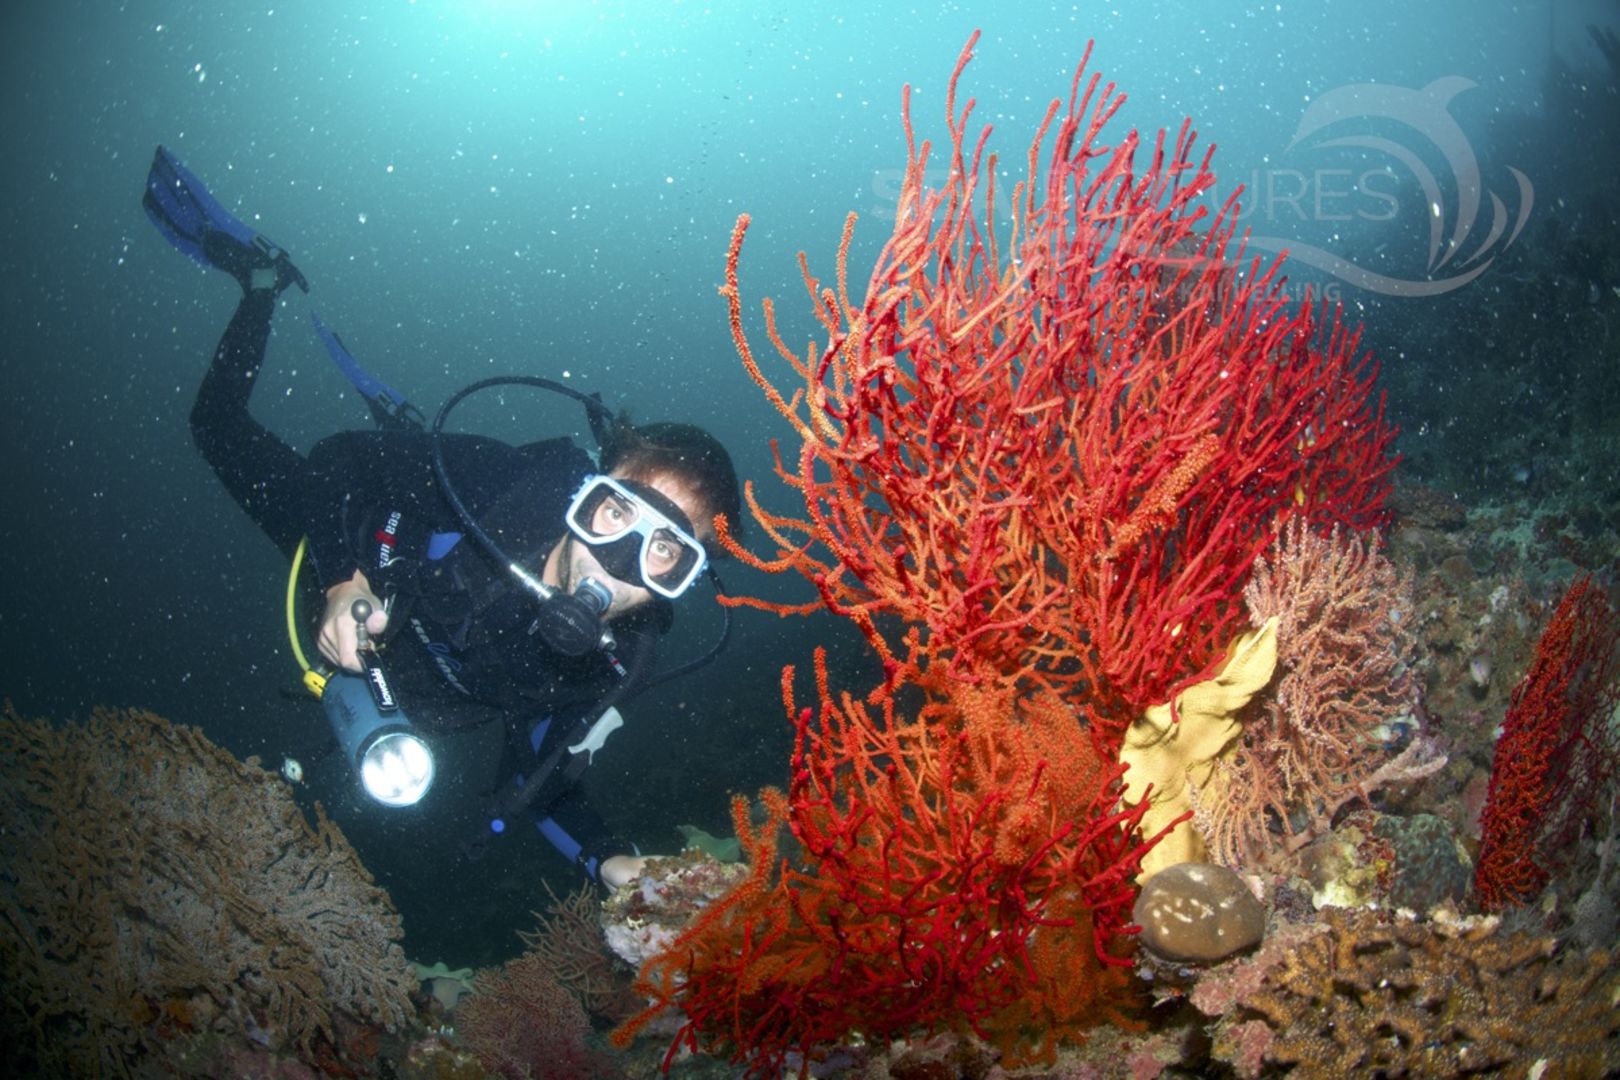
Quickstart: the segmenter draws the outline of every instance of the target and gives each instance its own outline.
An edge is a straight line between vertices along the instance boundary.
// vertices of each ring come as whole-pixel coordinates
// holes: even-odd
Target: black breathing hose
[[[530,386],[562,394],[578,401],[585,407],[592,432],[599,446],[604,442],[612,417],[611,411],[598,398],[544,377],[508,375],[478,380],[456,392],[441,406],[429,430],[431,459],[442,493],[474,540],[521,585],[543,601],[554,591],[508,554],[480,525],[461,500],[449,475],[443,452],[443,428],[454,408],[472,394],[492,387],[514,385]],[[731,609],[722,603],[724,621],[720,638],[712,648],[697,658],[650,677],[632,692],[631,696],[705,666],[713,660],[729,641],[732,629]],[[711,564],[705,569],[719,596],[726,595],[721,580]]]

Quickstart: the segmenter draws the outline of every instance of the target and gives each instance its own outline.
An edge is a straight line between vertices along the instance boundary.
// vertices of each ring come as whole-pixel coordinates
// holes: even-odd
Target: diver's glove
[[[246,243],[223,229],[206,228],[202,240],[202,250],[209,264],[226,271],[238,280],[245,295],[257,290],[270,290],[277,295],[290,285],[297,284],[306,293],[309,288],[308,281],[292,262],[286,252],[260,235],[255,235],[251,243]]]

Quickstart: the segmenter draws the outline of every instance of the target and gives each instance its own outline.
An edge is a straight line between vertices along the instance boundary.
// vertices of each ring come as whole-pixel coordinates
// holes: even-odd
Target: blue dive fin
[[[311,317],[314,328],[324,345],[331,359],[366,401],[378,426],[385,430],[421,431],[426,429],[426,420],[422,413],[400,393],[363,369],[335,332],[329,329],[316,313],[312,311]]]
[[[294,283],[308,293],[308,282],[279,247],[234,216],[207,189],[205,185],[161,144],[156,150],[141,203],[147,215],[170,244],[205,267],[217,267],[240,277],[258,265],[276,271],[279,287]],[[210,233],[222,234],[236,243],[223,242],[216,235],[211,250],[208,241]]]

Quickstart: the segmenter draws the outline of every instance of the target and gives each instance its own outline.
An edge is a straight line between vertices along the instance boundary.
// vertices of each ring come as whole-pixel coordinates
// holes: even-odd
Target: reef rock
[[[641,874],[618,890],[602,904],[602,927],[608,949],[636,970],[650,957],[667,948],[700,910],[725,893],[748,873],[745,864],[720,862],[697,848],[678,856],[649,858]]]

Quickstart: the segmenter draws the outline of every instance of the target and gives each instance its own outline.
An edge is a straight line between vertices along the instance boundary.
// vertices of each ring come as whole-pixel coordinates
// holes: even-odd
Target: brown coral
[[[1384,783],[1429,772],[1445,763],[1418,741],[1399,759],[1387,748],[1388,725],[1412,707],[1413,686],[1409,671],[1416,650],[1410,583],[1377,549],[1377,535],[1367,540],[1336,530],[1327,538],[1309,532],[1303,519],[1293,519],[1266,557],[1257,562],[1245,596],[1254,625],[1278,619],[1278,677],[1243,725],[1242,738],[1217,762],[1214,773],[1195,795],[1196,825],[1214,861],[1234,866],[1256,866],[1278,845],[1279,832],[1307,837],[1319,832],[1336,808]]]
[[[582,1005],[557,978],[543,953],[533,948],[499,968],[481,972],[474,980],[474,993],[457,1009],[456,1022],[459,1038],[489,1071],[512,1080],[571,1080],[580,1077],[611,1077],[619,1071],[607,1054],[587,1044],[591,1026]]]
[[[642,1007],[643,1002],[632,990],[633,972],[607,948],[601,920],[602,905],[594,889],[586,885],[562,899],[545,883],[550,902],[535,932],[518,934],[526,947],[539,955],[557,980],[575,995],[587,1012],[616,1024],[628,1019]]]
[[[1263,1054],[1269,1064],[1291,1066],[1301,1077],[1454,1076],[1491,1069],[1515,1076],[1600,1077],[1620,1069],[1620,976],[1606,951],[1561,953],[1554,939],[1499,932],[1495,919],[1446,924],[1376,909],[1354,910],[1325,910],[1325,931],[1290,950],[1255,993],[1246,996],[1226,1028],[1260,1019],[1276,1034]]]
[[[312,828],[279,778],[214,746],[200,733],[145,712],[99,710],[87,724],[58,727],[8,713],[0,724],[0,931],[0,1035],[47,1073],[128,1075],[168,1037],[205,1028],[247,1037],[263,1046],[297,1048],[308,1056],[316,1039],[333,1044],[336,1011],[392,1028],[407,1019],[413,980],[399,944],[400,918],[337,828],[319,812]]]

